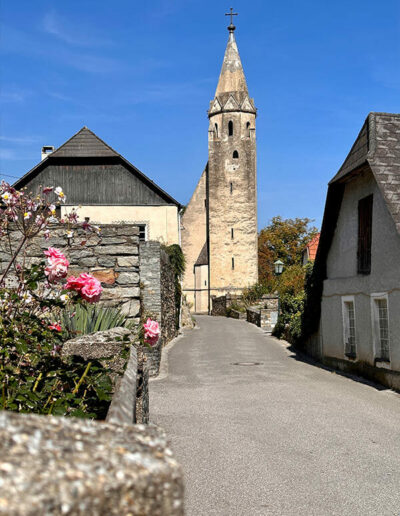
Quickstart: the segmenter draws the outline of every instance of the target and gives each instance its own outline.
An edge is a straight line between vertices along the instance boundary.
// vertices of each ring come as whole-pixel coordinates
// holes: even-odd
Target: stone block
[[[136,299],[132,299],[130,300],[125,302],[120,305],[120,309],[123,314],[128,316],[131,317],[135,317],[139,316],[140,312],[140,300]]]
[[[113,267],[114,269],[116,262],[116,257],[100,256],[97,259],[98,264],[101,266],[108,267]]]
[[[94,255],[94,249],[92,248],[85,248],[81,249],[75,250],[70,250],[68,253],[69,258],[72,260],[79,260],[82,258],[90,257]]]
[[[117,278],[116,279],[117,283],[123,285],[134,284],[138,284],[139,282],[139,273],[135,272],[121,272]]]
[[[117,301],[121,299],[128,298],[140,298],[140,287],[117,287],[115,288],[111,288],[103,290],[102,296],[102,300],[115,300]]]
[[[164,431],[153,425],[117,425],[86,420],[48,416],[28,415],[0,412],[0,454],[1,458],[0,479],[0,514],[10,516],[78,515],[82,514],[103,516],[183,516],[183,484],[182,471],[169,449]]]
[[[96,249],[96,254],[103,255],[138,255],[138,246],[134,245],[108,245],[106,246],[101,246]]]
[[[79,260],[79,264],[84,267],[93,267],[97,265],[97,261],[96,257],[86,257],[88,258],[83,258]]]
[[[133,256],[122,256],[117,258],[117,263],[119,267],[135,267],[139,266],[139,257],[140,256],[137,255]]]
[[[91,270],[91,274],[98,280],[102,283],[108,284],[110,285],[114,284],[118,277],[118,273],[117,273],[112,269],[103,269],[99,270]]]
[[[127,346],[134,338],[130,330],[126,328],[121,327],[82,336],[67,341],[63,344],[62,351],[62,356],[79,356],[86,360],[98,360],[106,367],[115,373],[122,374],[127,360],[123,353],[127,348]]]

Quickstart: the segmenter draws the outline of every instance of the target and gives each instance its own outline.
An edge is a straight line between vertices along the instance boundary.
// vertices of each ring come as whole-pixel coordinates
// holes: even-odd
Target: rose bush
[[[61,358],[62,342],[61,310],[74,303],[84,304],[97,302],[101,295],[101,283],[89,274],[82,274],[77,278],[71,278],[64,283],[68,273],[69,261],[63,252],[52,246],[45,250],[41,263],[31,263],[28,252],[33,239],[41,236],[49,241],[53,224],[57,223],[65,226],[66,243],[71,244],[78,221],[77,211],[72,210],[61,218],[56,216],[58,204],[65,203],[66,197],[61,187],[44,187],[39,195],[28,194],[25,190],[18,191],[3,181],[0,185],[0,248],[11,257],[3,270],[0,277],[0,408],[17,411],[89,417],[104,417],[111,395],[112,384],[107,372],[100,363],[93,361],[88,363],[77,357]],[[81,226],[87,235],[78,246],[84,245],[88,238],[98,234],[99,229],[85,221]]]

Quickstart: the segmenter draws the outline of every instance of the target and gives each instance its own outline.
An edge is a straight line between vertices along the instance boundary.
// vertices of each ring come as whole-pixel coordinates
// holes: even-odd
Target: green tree
[[[270,287],[271,289],[276,288],[276,279],[274,273],[274,262],[279,259],[284,262],[284,272],[281,279],[282,284],[286,278],[290,289],[298,290],[297,285],[301,284],[304,278],[300,273],[302,252],[306,246],[318,232],[317,228],[309,225],[314,221],[308,218],[282,219],[282,216],[276,216],[271,219],[271,223],[260,231],[258,239],[259,281],[263,284]],[[294,269],[290,270],[292,266],[298,266]]]

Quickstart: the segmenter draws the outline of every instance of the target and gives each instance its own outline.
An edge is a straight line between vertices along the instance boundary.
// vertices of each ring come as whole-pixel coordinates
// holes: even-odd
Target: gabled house
[[[306,304],[305,322],[309,330],[307,349],[327,364],[347,371],[356,372],[394,388],[400,389],[400,114],[370,113],[344,163],[329,184],[320,240],[313,273],[313,285]]]
[[[27,187],[28,191],[36,192],[42,186],[61,186],[66,196],[66,203],[61,208],[61,215],[72,208],[79,208],[78,213],[81,219],[88,217],[91,222],[100,224],[124,222],[139,224],[140,240],[157,240],[167,244],[179,243],[180,222],[179,217],[181,205],[121,155],[86,127],[84,127],[57,149],[47,146],[42,148],[42,161],[14,184],[17,189]]]
[[[318,248],[320,235],[318,232],[311,240],[304,249],[302,253],[302,264],[305,265],[309,262],[315,260]]]

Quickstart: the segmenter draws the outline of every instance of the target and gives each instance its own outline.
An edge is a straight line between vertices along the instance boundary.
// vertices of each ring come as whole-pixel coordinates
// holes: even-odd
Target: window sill
[[[379,368],[390,369],[391,369],[391,365],[390,360],[389,360],[377,358],[375,360],[375,366]]]

